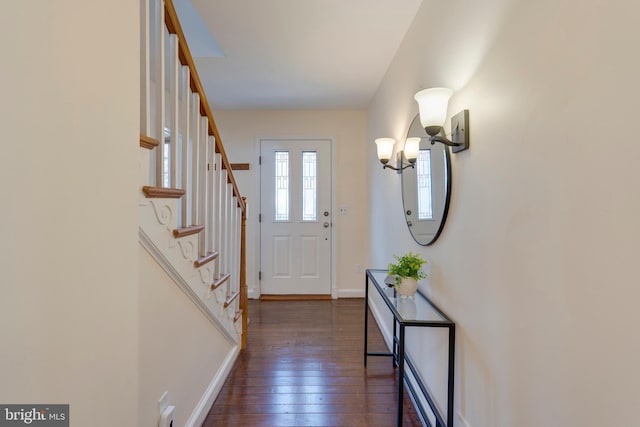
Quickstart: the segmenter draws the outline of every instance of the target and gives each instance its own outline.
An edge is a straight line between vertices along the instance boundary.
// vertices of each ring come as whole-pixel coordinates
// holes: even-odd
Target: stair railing
[[[198,254],[194,269],[214,261],[212,290],[226,285],[226,297],[224,309],[234,309],[234,322],[242,318],[242,349],[246,344],[247,317],[246,260],[246,199],[241,196],[205,93],[173,4],[171,0],[141,0],[141,117],[140,146],[154,151],[149,169],[148,185],[143,189],[148,197],[181,197],[181,208],[178,214],[179,229],[174,231],[174,236],[179,237],[199,233]]]

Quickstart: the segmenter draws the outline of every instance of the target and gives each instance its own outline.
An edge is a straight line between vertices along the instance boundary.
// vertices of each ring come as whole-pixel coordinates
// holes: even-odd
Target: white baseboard
[[[364,289],[338,289],[338,298],[363,298],[365,297],[365,293]]]
[[[260,294],[258,292],[255,288],[248,288],[248,290],[247,295],[249,299],[258,299],[260,298]]]
[[[218,395],[236,360],[240,350],[240,348],[237,344],[229,353],[218,371],[205,391],[205,392],[187,421],[184,427],[200,427],[203,423],[210,409]]]

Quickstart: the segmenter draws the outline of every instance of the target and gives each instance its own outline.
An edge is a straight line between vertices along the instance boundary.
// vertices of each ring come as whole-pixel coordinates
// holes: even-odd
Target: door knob
[[[324,222],[323,225],[324,228],[328,228],[330,224],[328,223],[330,222]]]
[[[324,211],[323,215],[326,217],[330,216],[329,215],[329,212],[328,211]]]

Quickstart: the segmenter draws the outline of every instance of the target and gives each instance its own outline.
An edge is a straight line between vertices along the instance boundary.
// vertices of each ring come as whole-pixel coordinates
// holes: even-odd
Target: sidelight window
[[[302,214],[302,221],[317,221],[317,153],[314,151],[307,151],[302,153],[303,174],[302,197],[302,205],[303,209]]]
[[[274,221],[289,221],[289,151],[275,151],[275,204]]]

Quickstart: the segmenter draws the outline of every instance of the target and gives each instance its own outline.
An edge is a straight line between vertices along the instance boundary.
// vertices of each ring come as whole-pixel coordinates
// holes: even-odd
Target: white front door
[[[305,294],[326,295],[331,294],[331,142],[327,140],[261,140],[261,294]]]

